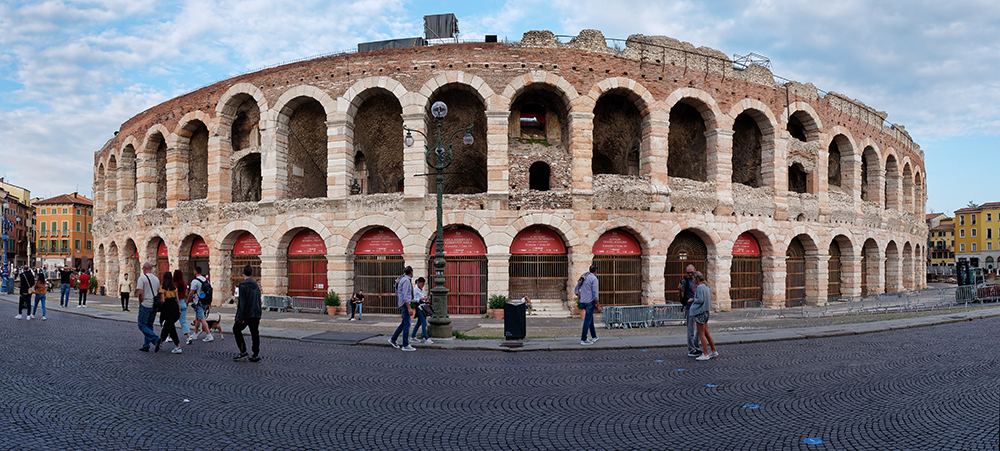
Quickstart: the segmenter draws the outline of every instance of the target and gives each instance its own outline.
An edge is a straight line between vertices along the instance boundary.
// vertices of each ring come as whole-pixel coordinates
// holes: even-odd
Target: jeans
[[[395,343],[401,333],[403,337],[403,347],[409,346],[409,334],[407,333],[410,329],[410,316],[406,305],[398,307],[401,313],[401,323],[395,331],[391,339]]]
[[[61,285],[60,302],[60,307],[68,307],[70,299],[70,284],[66,283]]]
[[[698,335],[696,329],[695,321],[689,317],[690,304],[685,304],[683,311],[686,322],[687,344],[689,354],[694,353],[701,353],[701,348]]]
[[[414,324],[412,333],[411,338],[415,338],[418,328],[422,328],[423,339],[429,338],[427,331],[427,322],[424,313],[421,308],[417,307],[416,310],[417,316],[417,320],[416,324]]]
[[[151,308],[146,308],[140,304],[137,322],[139,330],[143,333],[144,339],[143,348],[148,348],[152,343],[154,346],[159,337],[153,330],[153,324],[156,314],[156,310]]]
[[[238,323],[234,323],[232,330],[234,336],[239,350],[241,354],[246,353],[246,346],[242,332],[244,328],[248,328],[251,336],[251,350],[253,356],[258,356],[259,352],[259,344],[260,342],[258,329],[260,318],[248,318]]]
[[[585,316],[582,330],[581,341],[586,341],[588,329],[590,333],[593,338],[597,338],[596,332],[594,324],[594,308],[595,306],[593,302],[583,304],[585,307]]]
[[[357,318],[360,320],[362,313],[362,311],[363,303],[350,303],[351,309],[351,318],[354,318],[356,313],[357,314]]]
[[[182,333],[186,335],[190,334],[190,326],[186,320],[186,316],[188,308],[186,304],[183,300],[179,300],[180,308],[180,318],[179,320],[181,324],[181,329]]]
[[[88,290],[87,288],[80,288],[79,291],[79,297],[78,304],[81,305],[85,306],[87,298]]]
[[[44,317],[46,314],[46,307],[45,303],[46,299],[46,294],[36,294],[35,297],[34,308],[32,314],[37,316],[37,310],[40,302],[41,304],[43,313],[42,316]]]

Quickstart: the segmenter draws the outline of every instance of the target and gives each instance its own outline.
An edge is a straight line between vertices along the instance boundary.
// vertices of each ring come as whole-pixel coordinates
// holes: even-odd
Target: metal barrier
[[[292,298],[287,296],[266,295],[262,297],[262,306],[264,309],[269,311],[273,309],[279,312],[283,312],[291,308],[292,302]]]
[[[323,297],[315,297],[295,296],[291,298],[292,300],[291,309],[295,312],[299,313],[303,311],[312,311],[321,314],[325,312],[325,305]]]
[[[616,328],[639,328],[661,326],[666,325],[671,322],[684,321],[683,308],[680,304],[662,304],[656,305],[614,306],[604,306],[601,318],[607,329]]]

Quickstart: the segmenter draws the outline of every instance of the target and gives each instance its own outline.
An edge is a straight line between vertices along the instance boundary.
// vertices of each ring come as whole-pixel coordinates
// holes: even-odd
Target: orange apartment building
[[[92,233],[93,213],[93,201],[74,192],[34,202],[36,216],[38,244],[36,264],[50,270],[57,266],[66,266],[84,269],[93,268],[93,237]]]

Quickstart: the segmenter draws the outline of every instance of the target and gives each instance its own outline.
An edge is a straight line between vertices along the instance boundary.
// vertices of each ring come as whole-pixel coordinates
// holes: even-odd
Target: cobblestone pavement
[[[236,349],[233,337],[184,347],[183,354],[139,352],[141,338],[136,325],[50,311],[47,321],[15,321],[16,306],[0,302],[0,390],[0,449],[21,450],[120,449],[208,450],[359,449],[618,449],[865,450],[870,449],[987,450],[1000,448],[1000,354],[996,341],[1000,318],[839,337],[720,346],[721,357],[705,362],[694,361],[675,348],[510,353],[427,349],[404,353],[388,347],[347,346],[263,338],[261,363],[231,361]]]

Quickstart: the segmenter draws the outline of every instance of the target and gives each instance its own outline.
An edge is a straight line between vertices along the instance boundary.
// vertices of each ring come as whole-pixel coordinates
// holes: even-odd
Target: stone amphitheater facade
[[[306,230],[323,240],[326,285],[313,288],[348,293],[358,289],[356,245],[374,229],[398,237],[400,259],[426,277],[434,244],[436,195],[425,159],[425,139],[417,134],[413,147],[403,146],[404,127],[435,132],[429,106],[440,99],[448,104],[445,132],[473,124],[474,145],[455,147],[455,159],[444,178],[444,224],[470,232],[484,245],[477,288],[465,290],[485,304],[485,294],[522,295],[515,287],[512,246],[519,233],[532,228],[557,236],[565,248],[564,275],[553,298],[570,301],[574,282],[600,253],[605,270],[602,286],[632,293],[611,303],[660,303],[674,298],[678,269],[690,261],[706,272],[717,307],[778,306],[791,299],[819,305],[834,297],[924,288],[926,178],[922,151],[901,126],[885,123],[886,114],[835,92],[821,95],[812,84],[778,83],[768,69],[757,65],[737,69],[723,53],[664,37],[631,36],[622,48],[609,48],[600,32],[587,30],[565,44],[547,31],[527,32],[520,43],[464,43],[326,56],[241,75],[169,100],[130,118],[94,157],[96,265],[110,291],[116,289],[119,274],[158,257],[171,267],[189,271],[197,258],[206,259],[218,293],[232,289],[234,242],[248,232],[259,245],[260,281],[265,294],[287,294],[291,289],[290,242]],[[619,259],[637,263],[631,271],[614,266],[615,252],[601,249],[610,233],[632,238],[639,249]],[[208,248],[195,258],[192,247]]]

